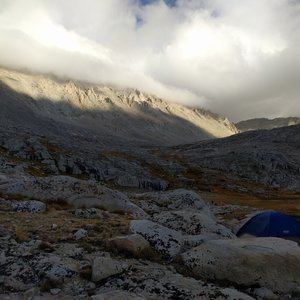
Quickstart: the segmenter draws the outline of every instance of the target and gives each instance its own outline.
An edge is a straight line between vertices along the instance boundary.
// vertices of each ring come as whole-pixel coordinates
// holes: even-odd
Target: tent
[[[264,211],[257,214],[252,217],[238,230],[237,234],[238,238],[244,235],[248,235],[260,237],[271,237],[294,238],[300,238],[300,222],[294,218],[288,215],[275,211]]]

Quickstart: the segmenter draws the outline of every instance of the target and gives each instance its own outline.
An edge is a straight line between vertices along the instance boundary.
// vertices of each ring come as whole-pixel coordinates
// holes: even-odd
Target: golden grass
[[[29,234],[27,230],[22,226],[18,226],[15,230],[15,235],[16,239],[18,242],[22,242],[30,240]]]
[[[45,243],[57,243],[61,241],[78,242],[82,244],[83,248],[89,245],[105,248],[105,240],[112,237],[128,233],[129,223],[131,219],[129,215],[116,216],[112,218],[108,218],[88,219],[80,218],[74,215],[72,210],[58,210],[54,207],[48,204],[49,208],[48,212],[42,213],[10,212],[0,211],[0,225],[8,229],[15,228],[15,236],[18,241],[24,241],[35,238],[42,240]],[[73,237],[73,233],[80,228],[87,229],[89,233],[88,237],[80,241],[76,241]],[[57,225],[56,229],[52,229],[53,224]]]
[[[270,198],[266,199],[257,197],[249,194],[225,190],[217,190],[214,192],[202,192],[201,195],[203,199],[210,203],[213,203],[220,206],[227,204],[246,206],[263,210],[275,210],[291,215],[295,217],[300,218],[300,196],[292,193],[286,192],[278,192],[278,194],[273,194]],[[241,218],[246,212],[247,214],[247,209],[240,209],[224,218]]]

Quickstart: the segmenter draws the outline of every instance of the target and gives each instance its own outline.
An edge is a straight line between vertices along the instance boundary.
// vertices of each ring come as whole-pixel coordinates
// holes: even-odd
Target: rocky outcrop
[[[163,193],[159,192],[153,193],[146,193],[133,195],[132,201],[142,206],[150,215],[149,220],[132,221],[130,227],[132,231],[140,234],[152,244],[156,250],[166,256],[173,257],[182,251],[199,245],[205,241],[213,239],[227,239],[236,238],[232,231],[224,226],[218,223],[216,218],[208,206],[198,194],[191,190],[179,189]],[[173,247],[176,240],[176,245],[171,254],[168,248]]]
[[[151,211],[156,212],[163,209],[168,210],[199,210],[203,209],[209,215],[213,217],[213,215],[209,209],[208,209],[206,204],[199,194],[191,190],[183,189],[177,189],[172,191],[160,192],[153,192],[137,194],[133,196],[137,203],[141,202],[143,206]]]
[[[132,214],[136,218],[147,217],[147,214],[137,206],[132,203],[125,194],[105,187],[93,181],[85,181],[66,176],[35,177],[27,175],[22,176],[18,174],[13,176],[5,174],[0,174],[0,192],[13,195],[21,195],[25,197],[42,200],[43,201],[66,202],[76,207],[99,208],[113,212],[119,212]]]
[[[52,253],[39,253],[38,249],[41,245],[41,241],[35,240],[20,244],[13,240],[1,239],[0,252],[7,253],[2,258],[2,263],[0,264],[1,282],[2,286],[7,290],[19,292],[28,290],[39,285],[46,291],[48,291],[53,288],[61,288],[65,280],[71,279],[77,273],[77,267],[73,260],[68,259]],[[5,251],[9,248],[9,252]],[[36,252],[36,255],[31,254]]]
[[[27,201],[13,201],[11,205],[14,210],[18,212],[29,212],[34,213],[41,212],[45,212],[47,208],[45,204],[45,203],[35,200],[29,200]]]
[[[300,284],[300,249],[296,243],[278,238],[252,238],[250,239],[218,240],[211,240],[181,255],[183,264],[194,274],[202,278],[231,282],[243,286],[258,286],[268,288],[273,291],[283,293],[300,292],[299,288]]]
[[[161,253],[167,258],[172,258],[179,254],[183,245],[183,239],[182,235],[178,232],[148,220],[133,220],[130,224],[130,232],[142,235],[157,251]]]

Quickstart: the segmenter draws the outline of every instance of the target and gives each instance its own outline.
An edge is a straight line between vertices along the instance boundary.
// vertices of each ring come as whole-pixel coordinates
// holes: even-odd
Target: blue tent
[[[247,234],[259,237],[283,237],[281,238],[290,237],[300,237],[300,222],[288,215],[279,212],[273,211],[265,211],[259,213],[254,216],[249,220],[241,227],[237,233],[237,236],[241,236]]]

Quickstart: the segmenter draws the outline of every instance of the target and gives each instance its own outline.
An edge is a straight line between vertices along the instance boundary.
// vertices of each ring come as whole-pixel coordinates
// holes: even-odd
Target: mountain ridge
[[[7,105],[13,105],[17,100],[19,107],[22,103],[37,116],[51,119],[57,122],[84,128],[108,136],[113,136],[117,138],[147,142],[159,145],[171,145],[211,138],[228,136],[238,132],[235,126],[227,119],[200,108],[193,108],[165,101],[159,98],[134,89],[127,88],[125,89],[68,80],[60,80],[47,75],[35,75],[0,68],[0,81],[2,85],[2,100]]]
[[[241,131],[257,130],[262,129],[270,129],[300,124],[300,118],[298,117],[279,117],[271,119],[267,118],[258,118],[250,119],[242,121],[235,123],[236,127]]]

